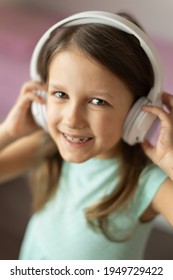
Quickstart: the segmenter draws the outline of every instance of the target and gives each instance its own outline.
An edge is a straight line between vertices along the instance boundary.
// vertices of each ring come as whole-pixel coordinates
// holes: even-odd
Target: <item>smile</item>
[[[68,142],[77,144],[81,144],[86,143],[91,140],[94,139],[90,137],[86,137],[72,136],[68,135],[64,133],[63,134],[63,135]]]

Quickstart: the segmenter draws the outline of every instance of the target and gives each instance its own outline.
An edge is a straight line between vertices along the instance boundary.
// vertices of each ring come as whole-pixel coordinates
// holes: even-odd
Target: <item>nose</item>
[[[69,128],[74,129],[80,129],[85,128],[86,124],[86,113],[84,108],[85,107],[80,104],[69,102],[68,106],[66,107],[66,111],[64,117],[64,125]]]

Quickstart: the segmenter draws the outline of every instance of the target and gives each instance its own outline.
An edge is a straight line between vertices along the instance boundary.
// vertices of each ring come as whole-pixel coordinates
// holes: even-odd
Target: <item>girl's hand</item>
[[[34,91],[39,90],[47,90],[46,86],[32,81],[28,81],[30,82],[25,83],[21,89],[21,91],[16,103],[12,109],[9,113],[6,118],[2,124],[4,129],[10,138],[14,140],[27,135],[39,129],[39,128],[34,121],[34,120],[31,113],[30,107],[32,102],[35,101],[40,102],[38,103],[44,104],[45,102],[42,98],[34,93]]]
[[[142,143],[143,150],[150,159],[167,173],[167,169],[172,170],[173,172],[173,96],[167,93],[164,93],[162,97],[163,104],[168,108],[169,112],[170,113],[166,112],[161,108],[156,107],[152,106],[143,106],[143,110],[145,111],[153,114],[159,118],[161,122],[161,129],[159,137],[157,143],[155,147],[153,147],[147,142]]]

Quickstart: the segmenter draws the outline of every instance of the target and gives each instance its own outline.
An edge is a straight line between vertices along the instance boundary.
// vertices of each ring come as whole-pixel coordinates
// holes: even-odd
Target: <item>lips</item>
[[[73,136],[63,133],[63,135],[68,142],[77,144],[81,144],[86,143],[94,138],[89,137],[77,136]]]

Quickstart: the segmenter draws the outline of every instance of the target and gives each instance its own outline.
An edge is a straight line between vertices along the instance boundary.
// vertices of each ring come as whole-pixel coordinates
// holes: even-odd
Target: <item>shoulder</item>
[[[147,194],[148,197],[149,195],[151,196],[155,194],[161,186],[163,183],[168,177],[168,175],[161,169],[157,166],[153,164],[149,164],[148,166],[144,168],[139,177],[137,192],[140,196],[140,194],[145,195],[144,198]]]

